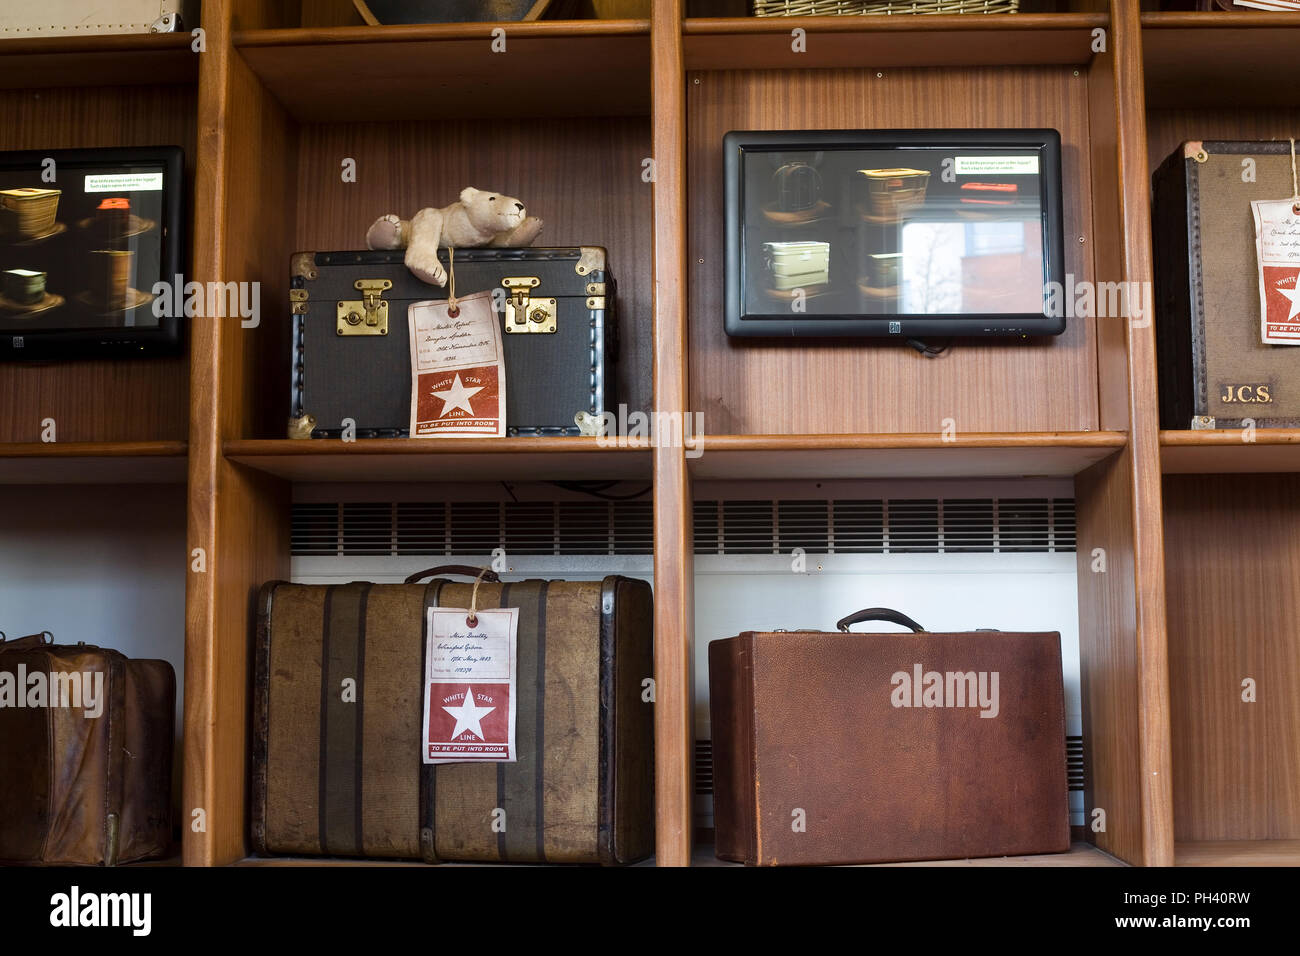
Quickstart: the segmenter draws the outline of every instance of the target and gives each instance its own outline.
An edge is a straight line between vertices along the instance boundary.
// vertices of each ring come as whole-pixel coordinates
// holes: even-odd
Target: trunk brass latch
[[[517,334],[528,333],[555,333],[557,311],[555,298],[533,298],[529,293],[541,283],[539,277],[506,277],[500,284],[511,292],[506,305],[505,332]]]
[[[392,281],[385,279],[357,279],[353,285],[362,293],[362,300],[338,300],[337,305],[337,322],[336,333],[341,336],[356,335],[387,335],[388,328],[389,303],[382,299],[382,293],[392,287]]]

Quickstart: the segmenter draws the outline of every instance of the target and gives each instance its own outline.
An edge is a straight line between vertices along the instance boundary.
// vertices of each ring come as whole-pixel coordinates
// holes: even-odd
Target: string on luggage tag
[[[477,608],[477,596],[479,588],[484,576],[491,571],[491,567],[483,567],[475,579],[471,596],[470,609],[466,619],[466,625],[472,628],[478,625]],[[449,315],[454,313],[449,312]]]
[[[1290,138],[1291,162],[1293,181],[1293,199],[1296,200],[1293,206],[1293,213],[1300,216],[1300,177],[1297,173],[1297,163],[1296,142],[1294,138]]]
[[[459,316],[459,310],[455,290],[454,255],[454,248],[448,247],[449,257],[449,284],[448,307],[448,315],[453,318]]]

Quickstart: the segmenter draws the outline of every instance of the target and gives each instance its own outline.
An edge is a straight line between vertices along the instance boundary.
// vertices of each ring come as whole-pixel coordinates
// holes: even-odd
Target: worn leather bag
[[[719,858],[759,865],[860,863],[995,856],[1066,851],[1070,843],[1065,745],[1064,698],[1059,633],[930,633],[897,611],[872,607],[838,621],[839,632],[747,632],[709,644],[710,703],[713,740],[716,851]],[[913,633],[849,634],[851,623],[886,620],[911,628]]]
[[[173,843],[171,791],[176,681],[171,664],[157,660],[130,660],[117,651],[86,644],[58,645],[47,632],[0,643],[0,852],[0,861],[11,863],[113,865],[168,855]]]

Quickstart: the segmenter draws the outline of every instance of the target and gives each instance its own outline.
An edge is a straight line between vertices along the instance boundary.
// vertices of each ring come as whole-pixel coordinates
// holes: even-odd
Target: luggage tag
[[[409,432],[411,438],[456,437],[504,437],[506,424],[506,382],[502,338],[491,290],[457,298],[455,292],[454,251],[449,249],[449,297],[445,300],[428,300],[412,304],[408,309],[411,363],[411,394]]]
[[[1297,174],[1295,139],[1290,141],[1293,179],[1293,195],[1290,199],[1251,201],[1255,221],[1261,324],[1261,341],[1266,344],[1283,345],[1300,345],[1300,180]]]
[[[426,665],[423,722],[423,763],[516,762],[516,701],[518,608],[476,610],[478,583],[476,579],[470,608],[429,607],[426,622]]]

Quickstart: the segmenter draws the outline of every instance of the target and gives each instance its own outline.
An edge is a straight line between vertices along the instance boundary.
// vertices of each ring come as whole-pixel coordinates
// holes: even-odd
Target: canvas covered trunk
[[[1300,344],[1268,344],[1262,341],[1258,259],[1252,201],[1284,200],[1293,195],[1291,147],[1287,141],[1251,142],[1200,141],[1184,143],[1153,175],[1153,224],[1161,425],[1167,429],[1242,427],[1248,419],[1258,427],[1300,427]],[[1272,288],[1269,293],[1280,304],[1282,292]]]
[[[439,578],[426,584],[266,585],[260,596],[256,655],[252,840],[260,853],[463,861],[626,863],[653,852],[653,706],[643,698],[643,681],[652,675],[652,601],[648,583],[612,575],[594,583],[533,580],[480,585],[477,608],[519,607],[515,763],[425,765],[421,757],[426,610],[431,607],[469,607],[473,585]],[[346,702],[340,689],[347,678],[355,681],[355,699]]]
[[[0,643],[0,862],[63,865],[112,865],[165,856],[172,846],[172,757],[174,745],[175,675],[170,663],[154,660],[129,660],[117,651],[84,644],[55,646],[42,635]]]
[[[1069,848],[1063,678],[1058,633],[927,633],[748,632],[709,644],[710,699],[714,762],[716,851],[720,858],[760,865],[862,863],[1060,852]],[[857,620],[887,620],[915,627],[912,621],[889,609],[869,609],[840,621],[841,631]]]

